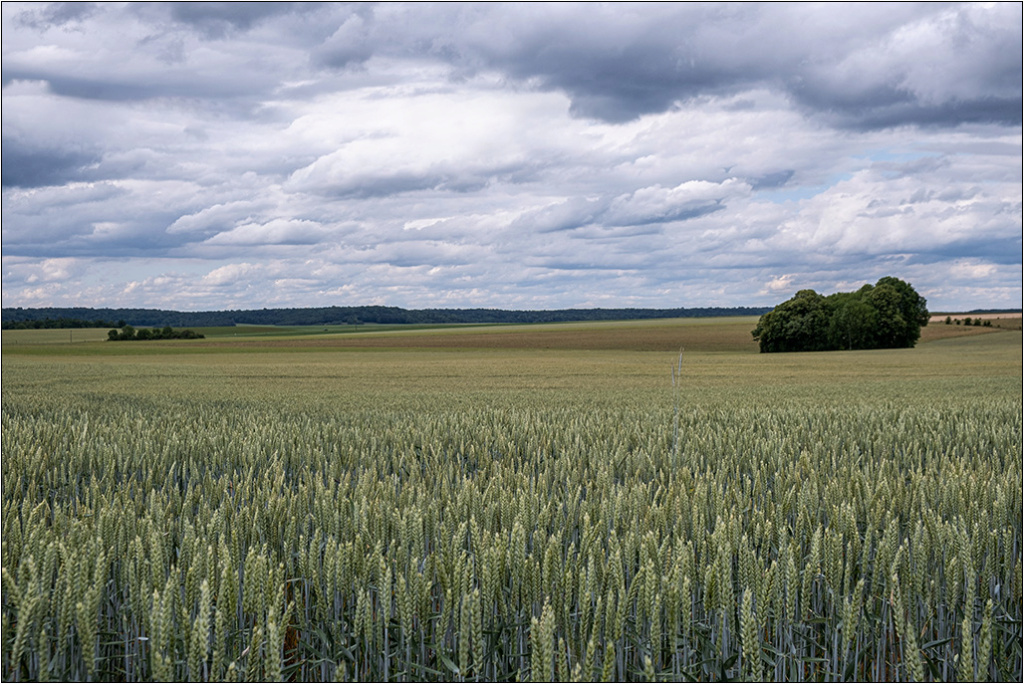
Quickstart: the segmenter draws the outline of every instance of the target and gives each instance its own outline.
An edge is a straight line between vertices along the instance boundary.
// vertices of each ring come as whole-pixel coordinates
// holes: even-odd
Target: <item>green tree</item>
[[[811,290],[801,290],[793,297],[762,316],[752,333],[762,352],[805,351],[913,347],[920,337],[920,328],[928,323],[926,300],[917,293],[910,284],[893,277],[884,277],[873,286],[868,283],[853,293],[837,293],[825,297]]]
[[[839,293],[829,298],[834,308],[831,314],[828,337],[831,349],[858,349],[871,348],[874,343],[874,333],[876,326],[876,310],[864,300],[860,293]]]
[[[913,346],[904,343],[908,326],[902,312],[900,294],[893,286],[886,284],[875,286],[869,295],[867,301],[875,309],[877,318],[874,334],[876,341],[875,347],[886,348]]]
[[[927,326],[930,314],[927,309],[926,299],[918,294],[909,283],[891,276],[881,278],[876,284],[875,290],[881,287],[892,288],[896,293],[896,307],[903,326],[902,330],[894,331],[893,344],[885,344],[880,346],[913,347],[920,337],[920,331],[921,327]]]
[[[825,304],[825,298],[813,290],[807,289],[800,291],[791,299],[777,306],[774,310],[763,315],[753,333],[755,339],[759,341],[762,352],[774,352],[820,350],[829,349],[828,330],[829,313]]]

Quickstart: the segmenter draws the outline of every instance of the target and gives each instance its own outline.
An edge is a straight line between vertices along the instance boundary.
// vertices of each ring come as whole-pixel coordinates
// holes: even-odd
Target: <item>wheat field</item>
[[[355,334],[288,339],[212,338],[201,342],[33,344],[30,338],[3,339],[3,503],[3,676],[5,680],[202,681],[347,681],[1020,680],[1022,676],[1021,333],[972,331],[905,350],[759,356],[746,347],[750,321],[679,322],[411,334],[382,332],[360,345]]]

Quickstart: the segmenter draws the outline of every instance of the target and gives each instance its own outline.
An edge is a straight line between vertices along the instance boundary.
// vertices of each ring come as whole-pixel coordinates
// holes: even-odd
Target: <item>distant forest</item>
[[[398,324],[444,324],[537,323],[703,317],[744,316],[762,315],[772,308],[768,307],[715,307],[660,309],[570,309],[543,311],[487,309],[431,309],[409,310],[396,307],[374,306],[295,308],[190,312],[148,309],[72,308],[2,308],[2,328],[34,327],[27,322],[47,322],[46,327],[81,327],[81,322],[116,321],[124,325],[159,327],[202,327],[244,325],[279,325]],[[59,325],[62,320],[70,325]]]

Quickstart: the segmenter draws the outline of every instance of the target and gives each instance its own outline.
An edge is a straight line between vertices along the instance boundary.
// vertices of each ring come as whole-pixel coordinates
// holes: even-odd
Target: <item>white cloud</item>
[[[641,224],[651,222],[660,222],[693,218],[720,209],[727,200],[750,195],[750,185],[731,177],[721,183],[696,180],[685,182],[673,188],[657,186],[641,188],[629,194],[618,197],[613,201],[608,212],[608,221],[621,225]]]
[[[779,276],[773,277],[765,284],[765,291],[774,295],[783,294],[792,291],[794,278],[796,277],[796,274],[787,274]]]
[[[413,230],[420,231],[426,228],[433,226],[446,220],[445,218],[426,218],[424,219],[419,219],[406,221],[403,226],[403,230]]]
[[[989,279],[997,273],[997,266],[991,263],[987,263],[972,259],[969,260],[962,259],[953,261],[948,271],[950,277],[959,281],[966,280],[983,281]]]
[[[312,133],[328,147],[314,162],[290,174],[289,189],[339,195],[377,195],[428,189],[459,191],[478,186],[497,176],[525,171],[565,147],[556,130],[572,124],[558,121],[558,110],[564,111],[563,101],[558,96],[500,91],[486,84],[481,89],[466,87],[452,88],[440,81],[423,92],[409,92],[393,87],[377,87],[322,99],[289,128],[288,135],[308,140]],[[529,123],[543,118],[554,130],[534,131]]]
[[[260,267],[256,265],[248,263],[241,263],[237,264],[231,264],[215,268],[203,277],[202,281],[204,285],[219,286],[225,286],[234,284],[241,280],[246,280],[250,278],[261,271]]]
[[[323,226],[313,221],[289,219],[275,219],[262,224],[250,222],[235,227],[228,231],[219,233],[203,243],[209,245],[258,246],[262,245],[315,244],[322,240],[327,233]]]
[[[262,208],[260,203],[247,200],[241,200],[215,204],[204,208],[198,211],[180,216],[166,229],[169,234],[217,232],[228,229],[242,217],[250,217],[257,209]]]
[[[32,284],[43,282],[60,282],[74,277],[82,271],[82,264],[74,258],[56,258],[43,260],[37,263],[22,264],[21,268],[15,269],[22,272],[20,277],[27,283]]]

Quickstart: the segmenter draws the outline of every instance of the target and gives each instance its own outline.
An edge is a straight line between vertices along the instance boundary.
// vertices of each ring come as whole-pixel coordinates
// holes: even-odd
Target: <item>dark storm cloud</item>
[[[337,19],[337,27],[332,34],[312,51],[313,60],[321,66],[332,68],[342,68],[364,62],[374,54],[375,46],[368,29],[373,20],[373,6],[369,4],[358,4],[352,8],[351,13],[346,16],[344,14]]]
[[[981,259],[986,262],[1004,265],[1019,264],[1021,260],[1022,246],[1021,236],[1012,237],[991,237],[981,241],[974,239],[959,240],[943,245],[938,248],[921,252],[911,259],[912,263],[932,263],[961,258],[969,258]]]
[[[167,234],[162,228],[177,215],[174,210],[152,211],[143,216],[118,215],[112,217],[107,206],[100,205],[90,208],[74,207],[74,213],[68,214],[68,207],[58,207],[24,221],[19,221],[17,230],[4,229],[5,252],[16,256],[46,258],[71,257],[84,257],[88,258],[166,256],[188,242],[186,236]]]
[[[702,95],[730,93],[757,86],[780,88],[813,113],[841,126],[869,129],[910,124],[940,125],[967,122],[1020,123],[1021,114],[1021,9],[1018,3],[981,7],[942,5],[738,5],[686,3],[636,9],[631,5],[592,5],[546,8],[506,4],[485,12],[476,7],[432,10],[415,17],[411,35],[397,36],[381,17],[362,16],[345,24],[348,45],[356,45],[362,61],[370,47],[382,54],[395,51],[391,41],[397,40],[404,50],[417,49],[465,69],[494,68],[520,80],[569,94],[574,114],[617,123],[662,111]],[[431,41],[417,32],[417,26],[435,34]]]
[[[756,21],[757,9],[741,19],[735,33],[752,32],[749,42],[725,41],[717,46],[710,43],[713,30],[687,25],[685,16],[678,17],[667,35],[658,31],[648,44],[630,45],[610,55],[599,42],[555,50],[543,52],[545,59],[514,62],[514,68],[522,73],[539,75],[546,83],[571,93],[575,112],[614,122],[664,110],[676,102],[709,93],[734,92],[758,83],[782,88],[814,114],[841,125],[866,129],[905,125],[953,125],[966,122],[1021,123],[1021,33],[1019,6],[1015,21],[981,37],[969,27],[954,32],[934,47],[956,52],[956,61],[977,86],[977,92],[963,92],[945,80],[958,78],[952,69],[926,83],[915,83],[911,75],[935,55],[913,50],[894,57],[878,56],[879,71],[862,82],[851,83],[842,63],[849,55],[829,55],[828,49],[809,41],[806,33],[792,36],[802,50],[788,55],[778,44],[783,37],[745,22]],[[812,70],[805,65],[820,60],[826,62]],[[698,45],[690,49],[687,38]],[[992,50],[992,38],[999,47]],[[970,24],[965,16],[959,23]],[[718,18],[709,18],[713,27]],[[780,57],[771,53],[780,48]]]
[[[19,24],[36,29],[43,29],[51,27],[61,27],[79,22],[87,18],[93,14],[96,8],[93,2],[56,2],[41,5],[20,13],[16,19]]]
[[[51,149],[28,146],[18,139],[5,136],[2,141],[2,187],[29,188],[56,185],[79,180],[90,176],[89,168],[100,161],[100,156],[95,153],[71,148]]]
[[[539,77],[544,87],[563,90],[571,95],[573,114],[614,122],[625,122],[643,114],[665,111],[677,100],[720,89],[725,82],[735,86],[740,80],[739,75],[729,75],[686,63],[686,59],[674,54],[670,44],[640,44],[628,45],[614,51],[607,51],[596,41],[592,44],[577,44],[552,41],[549,45],[532,45],[527,43],[507,62],[496,59],[494,65],[508,69],[513,75],[523,79]]]
[[[3,86],[19,81],[45,83],[49,91],[55,95],[83,100],[118,101],[126,102],[168,98],[184,98],[204,100],[224,109],[231,107],[233,98],[249,99],[255,102],[254,97],[265,94],[274,82],[265,74],[250,72],[232,75],[224,73],[214,74],[202,73],[193,68],[169,66],[151,71],[144,78],[136,73],[92,73],[26,65],[15,62],[4,67]]]
[[[837,95],[821,88],[801,87],[792,89],[796,99],[809,110],[837,127],[864,130],[878,129],[909,125],[928,127],[947,127],[970,123],[990,123],[1008,125],[1020,125],[1022,117],[1022,98],[986,96],[964,101],[956,100],[935,104],[922,103],[913,94],[895,89],[878,89],[873,92],[861,93],[856,98],[843,94]]]
[[[250,29],[256,24],[271,17],[295,11],[306,3],[274,2],[173,2],[167,4],[172,18],[176,21],[195,27],[205,35],[212,38],[221,38],[231,30],[242,31]]]
[[[227,2],[144,5],[136,10],[142,16],[166,13],[174,23],[191,28],[207,39],[221,39],[288,15],[293,18],[276,35],[281,44],[307,40],[306,51],[314,64],[339,70],[366,63],[372,56],[436,60],[451,65],[455,79],[488,68],[525,84],[568,93],[573,114],[616,123],[663,111],[701,96],[734,93],[757,86],[781,90],[811,113],[836,126],[864,129],[909,125],[953,125],[966,122],[1020,123],[1021,116],[1021,11],[1018,2],[988,8],[954,5],[862,5],[858,6],[683,4],[635,8],[631,4],[535,6],[315,4]],[[48,74],[5,64],[4,79],[43,78],[58,92],[75,97],[137,99],[162,95],[212,97],[216,88],[227,96],[275,85],[252,74],[210,82],[190,72],[174,77],[128,80],[115,76]],[[20,14],[42,23],[42,17],[85,16],[86,11],[47,6]]]
[[[540,233],[552,233],[576,229],[596,221],[607,209],[607,202],[582,198],[573,198],[540,209],[524,213],[513,222],[510,228],[514,231],[530,230]]]
[[[750,184],[753,190],[772,189],[776,189],[782,187],[792,178],[795,173],[794,169],[783,170],[769,173],[752,180]]]
[[[230,98],[254,94],[258,90],[247,81],[235,79],[210,79],[187,73],[169,74],[160,79],[148,83],[114,78],[92,78],[63,75],[45,71],[13,69],[4,75],[5,85],[14,80],[44,80],[55,95],[88,100],[133,101],[157,98],[215,98],[225,100]]]
[[[690,220],[709,215],[725,208],[722,204],[717,202],[707,203],[694,202],[682,206],[674,207],[661,213],[644,216],[638,216],[622,222],[621,225],[646,225]]]
[[[6,86],[16,81],[44,81],[54,94],[73,98],[118,101],[138,100],[174,95],[174,89],[164,82],[146,84],[142,83],[122,82],[108,77],[98,78],[82,78],[53,73],[45,70],[15,68],[5,69],[2,82]]]

